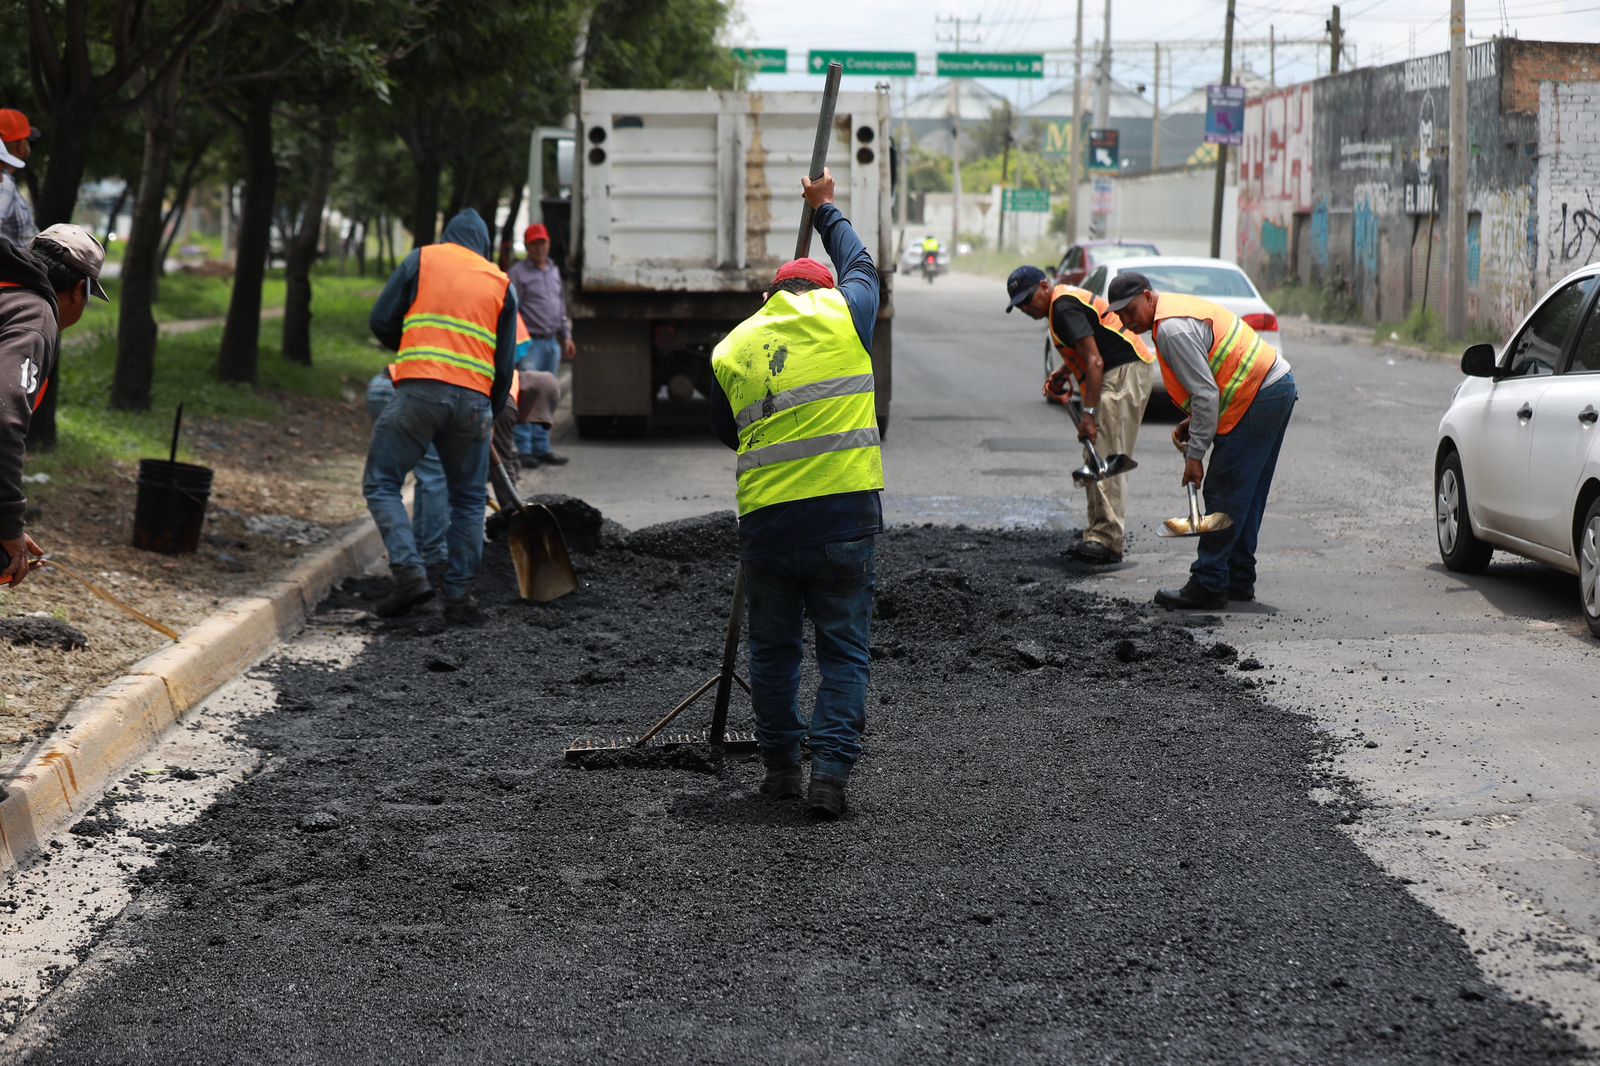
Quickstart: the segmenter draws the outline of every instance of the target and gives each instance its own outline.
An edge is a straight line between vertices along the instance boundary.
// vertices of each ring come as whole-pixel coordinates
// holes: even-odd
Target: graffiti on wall
[[[1330,228],[1328,204],[1324,201],[1319,201],[1312,215],[1312,256],[1319,272],[1326,272],[1329,262]]]
[[[1559,217],[1552,220],[1552,251],[1561,263],[1576,266],[1600,259],[1600,214],[1596,213],[1591,193],[1584,191],[1584,204],[1562,202]]]
[[[1355,187],[1353,202],[1352,262],[1368,278],[1377,279],[1382,217],[1394,213],[1394,188],[1386,182],[1366,182]]]
[[[1239,262],[1263,283],[1284,278],[1293,273],[1291,239],[1295,213],[1310,211],[1312,182],[1311,143],[1313,134],[1311,85],[1302,85],[1251,100],[1246,104],[1244,141],[1240,149],[1238,250]]]
[[[1478,295],[1478,318],[1503,329],[1511,329],[1526,311],[1534,297],[1534,261],[1533,196],[1531,187],[1489,192],[1475,198],[1472,209],[1478,213],[1478,266],[1476,284]]]

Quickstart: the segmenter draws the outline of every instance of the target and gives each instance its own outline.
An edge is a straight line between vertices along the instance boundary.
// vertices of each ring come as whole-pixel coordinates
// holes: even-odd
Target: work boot
[[[373,607],[377,616],[386,618],[401,616],[434,597],[434,589],[425,570],[418,569],[395,576],[391,591]]]
[[[1095,565],[1110,565],[1122,562],[1122,554],[1097,541],[1082,540],[1068,550],[1072,558]]]
[[[477,626],[487,621],[487,617],[481,610],[475,597],[466,594],[458,597],[446,597],[442,613],[445,621],[450,624],[461,626]]]
[[[820,776],[814,772],[811,777],[806,804],[807,813],[814,819],[826,821],[837,820],[844,812],[846,807],[845,794],[846,782],[843,778]]]
[[[530,469],[537,468],[540,464],[540,457],[532,453],[521,453],[518,459],[520,466],[525,469]]]
[[[536,457],[540,465],[546,465],[557,466],[566,465],[569,461],[568,457],[550,451],[548,452],[538,453]]]
[[[798,799],[802,796],[801,766],[798,761],[767,766],[760,788],[761,794],[771,799],[784,801]]]
[[[1208,590],[1192,578],[1180,589],[1159,589],[1153,599],[1156,605],[1171,609],[1200,610],[1212,610],[1225,609],[1229,598],[1226,592]]]
[[[427,581],[436,592],[443,593],[449,563],[442,561],[426,565]]]
[[[1248,587],[1237,586],[1229,588],[1227,595],[1228,601],[1255,602],[1256,596],[1253,586]]]

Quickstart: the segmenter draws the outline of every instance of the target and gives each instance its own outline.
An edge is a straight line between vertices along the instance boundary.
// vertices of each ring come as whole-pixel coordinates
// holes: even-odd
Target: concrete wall
[[[1238,260],[1258,277],[1287,278],[1297,273],[1298,244],[1310,239],[1303,222],[1297,225],[1297,215],[1309,220],[1312,209],[1312,167],[1313,93],[1311,85],[1299,85],[1246,102],[1244,143],[1240,146],[1237,168],[1239,229],[1238,234]]]
[[[960,230],[963,235],[983,235],[985,248],[994,249],[998,247],[1001,192],[999,186],[980,191],[964,190]],[[1054,246],[1061,243],[1059,238],[1047,236],[1050,214],[1013,212],[1006,215],[1005,248],[1027,253],[1042,245]],[[908,237],[919,237],[930,231],[948,246],[952,231],[953,195],[949,193],[929,193],[924,196],[922,222],[909,224]]]
[[[1081,237],[1153,241],[1164,255],[1210,255],[1210,236],[1216,173],[1214,165],[1176,168],[1142,174],[1109,176],[1110,200],[1103,224],[1098,223],[1093,183],[1084,184],[1082,194],[1084,207],[1081,224],[1093,227]],[[1231,185],[1225,190],[1222,235],[1222,258],[1231,259],[1238,242],[1235,189]]]
[[[1600,82],[1560,84],[1542,82],[1539,100],[1539,156],[1537,172],[1537,227],[1533,227],[1535,252],[1532,272],[1538,289],[1546,288],[1574,269],[1600,259]]]

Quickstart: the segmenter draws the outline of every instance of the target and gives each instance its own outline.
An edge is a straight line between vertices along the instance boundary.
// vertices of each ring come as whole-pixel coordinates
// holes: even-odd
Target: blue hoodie
[[[385,348],[398,352],[403,331],[404,317],[416,299],[420,265],[420,248],[409,253],[395,271],[380,294],[370,314],[369,323],[372,333]],[[516,362],[516,338],[517,304],[515,292],[508,283],[506,300],[497,324],[494,383],[491,395],[491,409],[497,415],[506,403]],[[453,243],[489,259],[492,248],[488,226],[473,208],[467,208],[450,219],[441,235],[441,242]]]

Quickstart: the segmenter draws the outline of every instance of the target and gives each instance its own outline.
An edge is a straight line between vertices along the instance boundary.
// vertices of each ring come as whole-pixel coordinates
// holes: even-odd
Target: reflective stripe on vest
[[[1212,302],[1191,296],[1163,293],[1158,296],[1152,329],[1159,355],[1160,322],[1170,318],[1190,318],[1210,323],[1214,340],[1207,359],[1219,391],[1218,435],[1231,432],[1248,410],[1277,359],[1276,350],[1262,340],[1252,327],[1239,316]],[[1160,367],[1170,398],[1186,412],[1190,407],[1191,397],[1162,358]]]
[[[498,323],[507,297],[508,278],[484,258],[466,248],[448,242],[426,246],[421,250],[416,299],[406,313],[400,347],[391,375],[395,381],[425,379],[441,381],[490,395],[493,387]]]
[[[1108,302],[1080,288],[1063,284],[1053,287],[1046,319],[1051,340],[1074,375],[1081,383],[1085,377],[1085,370],[1075,348],[1056,334],[1054,327],[1054,307],[1057,300],[1063,298],[1073,299],[1091,308],[1103,325],[1129,343],[1140,360],[1146,364],[1153,363],[1155,356],[1146,347],[1139,336],[1124,326],[1120,317],[1114,312],[1110,311]]]
[[[740,516],[775,504],[842,493],[882,489],[883,483],[871,358],[860,341],[846,300],[834,289],[819,289],[799,294],[776,292],[761,310],[737,326],[715,347],[711,367],[735,414],[739,435],[737,470]]]

